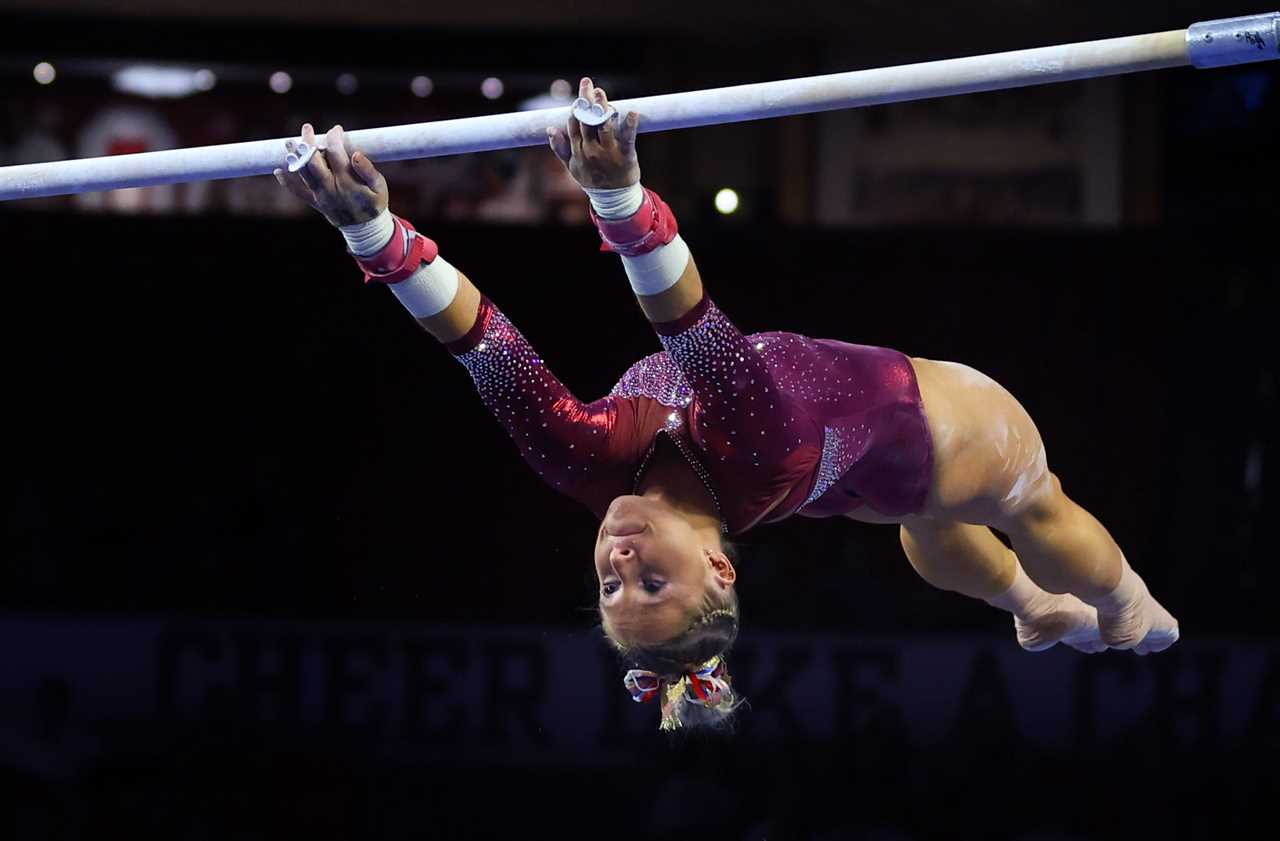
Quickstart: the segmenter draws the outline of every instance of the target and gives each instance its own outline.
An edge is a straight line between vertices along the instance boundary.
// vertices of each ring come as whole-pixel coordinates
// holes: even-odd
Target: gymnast
[[[479,393],[529,464],[550,486],[582,503],[600,519],[594,550],[602,628],[628,669],[623,682],[636,701],[659,700],[663,729],[725,723],[739,703],[725,660],[739,627],[736,554],[727,538],[795,514],[897,524],[910,565],[930,584],[984,601],[1012,614],[1018,644],[1033,652],[1061,643],[1089,653],[1115,648],[1143,654],[1164,650],[1179,638],[1177,621],[1155,600],[1103,525],[1068,497],[1049,468],[1038,429],[1018,401],[995,381],[962,364],[911,357],[893,350],[778,332],[743,335],[710,299],[671,210],[655,193],[642,187],[635,145],[640,116],[631,112],[594,127],[569,116],[567,127],[547,130],[550,148],[586,192],[604,249],[619,254],[635,295],[665,349],[631,366],[607,397],[584,404],[562,385],[503,313],[405,220],[389,213],[387,181],[336,125],[320,140],[308,123],[300,138],[315,151],[297,173],[276,169],[276,180],[339,228],[367,281],[386,284],[413,317],[467,368]],[[607,110],[606,93],[584,77],[578,93]],[[304,148],[289,140],[286,152],[296,160]],[[991,529],[1008,536],[1010,550]]]

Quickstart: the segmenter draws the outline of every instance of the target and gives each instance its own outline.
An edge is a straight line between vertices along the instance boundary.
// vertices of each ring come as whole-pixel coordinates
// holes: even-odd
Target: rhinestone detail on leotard
[[[648,397],[666,406],[682,409],[688,407],[693,398],[693,390],[684,376],[666,352],[650,355],[631,367],[614,386],[609,394],[622,397]]]
[[[847,456],[852,442],[851,437],[839,429],[824,427],[822,456],[817,472],[817,478],[813,490],[797,510],[801,510],[819,498],[837,482],[843,474],[848,464]]]
[[[549,371],[543,361],[510,321],[497,308],[491,308],[480,340],[473,349],[457,354],[457,358],[470,374],[482,400],[506,428],[525,459],[537,473],[555,487],[564,489],[592,479],[607,440],[610,418],[607,405],[583,405]]]

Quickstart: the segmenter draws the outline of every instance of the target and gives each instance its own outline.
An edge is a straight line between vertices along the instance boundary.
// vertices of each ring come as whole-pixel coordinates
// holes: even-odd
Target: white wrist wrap
[[[441,313],[453,300],[457,293],[459,283],[456,269],[438,255],[431,263],[421,265],[413,274],[401,281],[387,284],[403,306],[417,319]],[[395,228],[395,221],[388,208],[368,222],[339,227],[353,255],[364,257],[379,253],[391,241]]]
[[[675,285],[683,274],[689,262],[690,250],[678,233],[672,241],[645,254],[633,257],[623,256],[622,261],[633,291],[640,296],[653,296],[663,292]],[[642,185],[638,182],[625,188],[583,188],[596,214],[604,220],[624,220],[636,214],[643,204],[645,195]]]
[[[352,253],[360,257],[370,256],[377,253],[389,243],[394,232],[394,219],[388,208],[373,219],[363,223],[339,227]]]
[[[691,256],[689,248],[678,233],[668,244],[657,247],[649,253],[633,257],[624,256],[621,258],[632,288],[637,296],[653,296],[665,291],[677,283],[687,267]]]
[[[606,220],[618,220],[627,219],[638,211],[644,199],[644,192],[639,182],[624,188],[583,188],[590,200],[591,204],[597,215]]]
[[[412,275],[399,282],[388,285],[405,308],[416,318],[422,318],[438,314],[448,307],[457,294],[459,283],[457,270],[441,256],[437,256],[431,263],[423,264]]]

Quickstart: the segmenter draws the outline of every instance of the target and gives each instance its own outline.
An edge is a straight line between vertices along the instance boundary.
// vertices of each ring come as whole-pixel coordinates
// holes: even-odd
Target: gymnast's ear
[[[726,587],[732,585],[736,582],[736,570],[731,559],[727,553],[720,549],[707,549],[707,559],[713,571],[717,582]]]

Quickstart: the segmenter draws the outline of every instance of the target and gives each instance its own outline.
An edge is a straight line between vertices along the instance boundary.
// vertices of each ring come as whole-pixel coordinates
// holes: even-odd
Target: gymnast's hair
[[[624,669],[638,669],[656,673],[661,681],[658,699],[662,708],[662,729],[701,728],[725,731],[732,729],[734,714],[743,701],[733,688],[726,659],[738,635],[740,611],[735,587],[724,589],[708,588],[704,594],[700,609],[686,629],[675,637],[655,645],[637,645],[626,642],[616,633],[605,614],[600,612],[602,629],[617,653]],[[713,706],[701,701],[690,683],[693,673],[714,665],[717,678],[727,687]],[[722,549],[731,559],[736,560],[737,548],[725,540]]]

